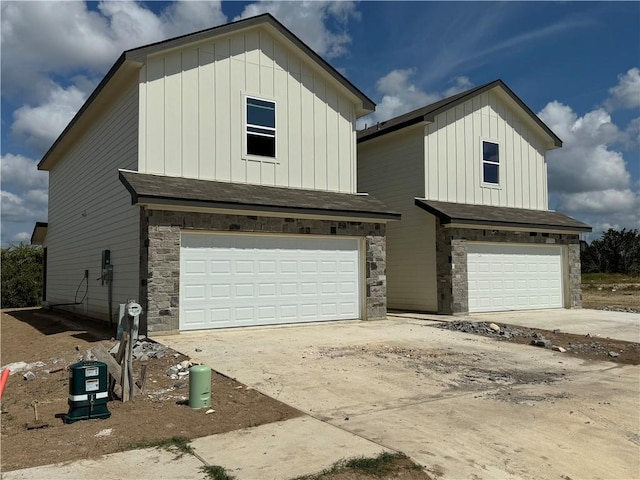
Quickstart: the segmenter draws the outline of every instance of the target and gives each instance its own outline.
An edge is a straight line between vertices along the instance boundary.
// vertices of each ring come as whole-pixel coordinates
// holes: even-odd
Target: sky
[[[1,145],[0,152],[1,220],[0,233],[2,246],[28,241],[36,221],[47,221],[47,173],[37,171],[36,165],[122,51],[269,11],[378,104],[376,112],[358,121],[358,127],[385,120],[453,94],[501,78],[564,142],[563,148],[548,152],[549,207],[592,225],[594,232],[587,241],[610,228],[640,229],[640,2],[280,2],[268,1],[254,2],[14,1],[1,0]]]

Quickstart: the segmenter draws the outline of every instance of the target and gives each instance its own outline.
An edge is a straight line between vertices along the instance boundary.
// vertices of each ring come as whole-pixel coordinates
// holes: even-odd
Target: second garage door
[[[481,244],[468,243],[467,250],[468,289],[469,312],[481,312],[557,308],[563,308],[562,257],[562,246],[540,246]]]
[[[199,233],[183,233],[181,246],[180,303],[180,330],[188,330],[360,318],[360,269],[359,238],[349,238]]]

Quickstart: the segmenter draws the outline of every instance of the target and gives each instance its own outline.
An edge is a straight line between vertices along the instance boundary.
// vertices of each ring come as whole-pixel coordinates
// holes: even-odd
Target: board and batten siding
[[[356,193],[355,105],[318,71],[262,28],[238,33],[175,51],[149,56],[140,73],[140,114],[139,171],[152,174],[287,187]],[[244,156],[244,94],[276,102],[276,159]]]
[[[422,311],[437,311],[435,231],[435,218],[414,205],[414,197],[424,197],[424,173],[423,128],[412,129],[384,136],[358,145],[358,190],[369,193],[384,203],[392,210],[402,213],[402,219],[397,222],[389,222],[386,227],[387,243],[387,287],[388,309],[408,309]]]
[[[426,162],[425,181],[427,199],[451,202],[543,210],[548,210],[547,171],[544,140],[495,90],[490,90],[436,116],[435,121],[425,127],[425,158]],[[483,140],[499,143],[500,186],[487,186],[482,184],[482,165],[481,152]]]
[[[48,304],[69,303],[81,300],[85,292],[84,271],[89,270],[87,297],[81,305],[60,307],[92,317],[108,320],[108,286],[97,280],[101,273],[102,250],[109,248],[114,271],[113,284],[113,314],[118,315],[118,304],[138,296],[139,274],[139,208],[131,205],[131,197],[119,180],[118,168],[137,169],[138,88],[134,81],[129,88],[113,101],[112,105],[49,172],[49,225],[44,246],[48,249],[47,288],[47,300]]]

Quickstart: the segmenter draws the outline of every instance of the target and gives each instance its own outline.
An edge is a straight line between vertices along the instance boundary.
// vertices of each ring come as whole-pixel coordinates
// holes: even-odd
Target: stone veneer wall
[[[443,228],[437,219],[436,238],[438,313],[445,314],[453,314],[468,313],[467,252],[467,242],[471,241],[558,245],[566,245],[568,250],[568,267],[569,297],[568,302],[570,308],[578,308],[582,307],[581,273],[579,239],[579,234],[567,234],[532,232],[518,232],[488,229],[452,228]]]
[[[250,232],[285,234],[338,235],[365,237],[365,267],[366,297],[364,318],[368,320],[385,318],[387,313],[386,292],[386,248],[385,225],[380,223],[354,222],[257,216],[228,215],[154,210],[142,210],[141,223],[140,299],[143,303],[143,310],[146,314],[142,321],[148,334],[177,332],[179,328],[180,256],[181,230],[203,230],[245,233]]]

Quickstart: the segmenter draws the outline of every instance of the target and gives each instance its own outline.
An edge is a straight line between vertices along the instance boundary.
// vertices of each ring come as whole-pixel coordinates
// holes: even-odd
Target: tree
[[[43,262],[43,249],[37,246],[22,244],[12,245],[1,250],[1,308],[27,307],[39,305],[42,296]]]
[[[610,228],[607,232],[603,233],[602,237],[593,241],[582,250],[581,258],[582,266],[582,271],[586,273],[609,273],[640,274],[640,235],[636,229],[628,230],[624,229],[619,231]]]

